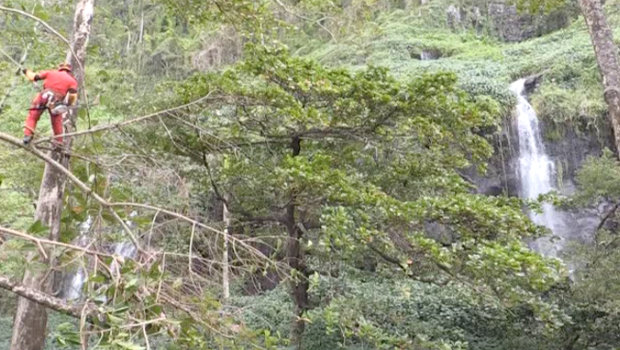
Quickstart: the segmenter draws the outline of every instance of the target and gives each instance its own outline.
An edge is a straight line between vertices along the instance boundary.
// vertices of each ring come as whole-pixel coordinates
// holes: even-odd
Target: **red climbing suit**
[[[68,72],[64,70],[49,70],[37,73],[35,80],[44,80],[43,90],[33,99],[31,108],[25,124],[24,134],[27,136],[32,136],[40,117],[48,105],[48,98],[53,96],[54,101],[63,101],[68,92],[76,93],[78,85],[76,79]],[[62,115],[58,114],[53,114],[49,109],[54,135],[63,135],[63,124]],[[57,137],[56,142],[63,143],[63,137]]]

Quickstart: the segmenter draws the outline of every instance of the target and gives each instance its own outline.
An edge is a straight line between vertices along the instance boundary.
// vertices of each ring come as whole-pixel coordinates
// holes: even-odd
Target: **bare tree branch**
[[[187,104],[172,108],[160,111],[147,115],[128,120],[114,124],[104,125],[87,130],[78,131],[61,135],[60,136],[65,137],[70,137],[89,134],[117,128],[142,121],[185,108],[189,107],[209,99],[211,92],[209,94],[201,98]],[[39,144],[44,142],[48,142],[59,136],[57,136],[40,139],[36,141],[35,144]]]
[[[21,67],[24,63],[28,55],[28,51],[29,51],[32,45],[30,44],[29,44],[24,51],[21,58],[19,62],[20,67],[17,68],[15,76],[12,81],[10,89],[8,89],[6,93],[3,97],[2,101],[0,101],[0,115],[4,111],[5,105],[11,94],[15,89],[15,87],[18,81],[18,77],[21,71]]]
[[[33,154],[58,170],[62,173],[81,190],[86,194],[90,196],[102,206],[108,209],[115,219],[122,227],[138,251],[145,253],[132,231],[114,210],[115,207],[132,207],[150,210],[178,218],[219,235],[226,235],[226,233],[179,213],[169,210],[150,205],[134,203],[117,203],[109,202],[105,200],[79,179],[71,172],[56,161],[33,146],[24,146],[20,140],[12,136],[0,132],[0,140],[25,150]],[[233,236],[228,239],[244,248],[255,256],[263,260],[268,260],[270,259],[257,249],[240,240]]]
[[[47,155],[40,151],[35,147],[30,147],[24,146],[20,140],[4,133],[0,133],[0,140],[2,140],[13,145],[26,150],[44,161],[55,168],[66,176],[72,182],[86,194],[89,195],[101,205],[109,209],[109,210],[112,215],[121,226],[137,249],[137,250],[142,251],[140,245],[132,231],[113,209],[109,203],[97,194],[61,164]]]
[[[328,33],[329,33],[333,41],[337,43],[337,40],[334,34],[327,28],[322,24],[320,22],[325,19],[325,17],[317,20],[298,14],[291,10],[286,7],[286,5],[279,0],[274,0],[276,4],[280,6],[284,11],[296,17],[312,22],[316,24],[323,29]]]
[[[66,38],[52,27],[46,22],[39,18],[33,15],[23,11],[15,9],[2,6],[0,6],[0,11],[2,11],[14,13],[30,18],[40,23],[45,26],[48,30],[57,36],[65,43],[70,47],[71,46],[69,40]]]
[[[76,318],[81,318],[84,314],[87,316],[94,316],[99,313],[95,304],[82,304],[72,305],[61,299],[52,296],[35,289],[23,285],[23,284],[10,281],[7,277],[0,277],[0,288],[10,291],[24,298],[48,308]]]
[[[23,11],[12,8],[9,8],[4,6],[0,6],[0,11],[11,12],[34,20],[40,23],[51,32],[62,40],[68,46],[70,51],[71,51],[72,55],[77,56],[72,47],[70,41],[46,22],[38,17]],[[77,63],[81,66],[79,67],[84,73],[84,69],[80,62]]]
[[[95,256],[109,257],[113,257],[112,255],[104,253],[91,250],[78,246],[50,240],[43,238],[36,237],[26,233],[14,230],[0,226],[0,233],[1,233],[31,241],[37,244],[42,252],[42,254],[47,255],[43,249],[42,245],[48,245],[57,246],[86,253]]]
[[[597,226],[597,227],[594,233],[595,235],[596,236],[598,232],[599,231],[603,228],[606,223],[616,212],[620,206],[620,202],[619,202],[614,205],[614,206],[605,216],[600,222]]]

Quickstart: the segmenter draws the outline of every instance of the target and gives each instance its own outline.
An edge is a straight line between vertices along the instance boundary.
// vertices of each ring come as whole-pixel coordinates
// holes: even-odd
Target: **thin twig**
[[[10,12],[24,16],[34,20],[40,23],[45,27],[51,32],[58,37],[68,46],[69,50],[74,57],[78,57],[73,48],[70,41],[46,22],[38,17],[23,11],[11,8],[0,6],[0,11]],[[76,60],[84,76],[85,76],[85,72],[84,68],[79,60]]]
[[[34,144],[38,144],[44,142],[48,142],[58,137],[71,137],[89,134],[117,128],[145,120],[155,117],[184,108],[197,104],[206,100],[210,97],[211,92],[203,97],[187,104],[180,106],[160,111],[150,114],[132,119],[117,123],[105,125],[86,130],[78,131],[55,136],[51,137],[44,138],[36,141]]]
[[[18,64],[20,66],[16,71],[16,75],[13,79],[10,89],[8,90],[7,91],[3,98],[0,102],[0,113],[1,115],[5,107],[7,101],[11,94],[15,89],[15,87],[19,79],[19,74],[21,71],[21,67],[24,63],[28,55],[28,51],[29,51],[32,45],[33,44],[29,44],[24,51],[24,52]]]
[[[7,228],[3,227],[0,227],[0,233],[1,233],[35,242],[38,246],[44,245],[48,245],[57,246],[83,252],[92,255],[97,256],[108,257],[112,257],[111,255],[91,250],[78,246],[70,244],[54,241],[43,238],[36,237],[29,234]],[[45,254],[43,250],[41,254]],[[46,255],[43,256],[47,258]]]
[[[279,0],[274,0],[284,11],[297,17],[305,20],[310,21],[316,24],[327,32],[329,33],[332,38],[332,40],[336,43],[338,42],[335,35],[327,28],[323,25],[320,22],[326,18],[326,17],[321,18],[317,20],[298,14],[295,12],[287,8],[286,5]]]
[[[118,215],[107,201],[101,197],[89,187],[75,176],[72,172],[67,169],[61,164],[47,155],[40,151],[36,147],[24,146],[20,140],[12,136],[0,132],[0,139],[6,142],[23,149],[26,150],[36,156],[55,168],[62,173],[72,182],[86,194],[90,196],[101,205],[109,210],[113,216],[121,226],[128,236],[139,252],[143,252],[137,239],[130,228],[127,225]]]
[[[595,234],[603,228],[606,223],[616,212],[620,206],[620,201],[619,200],[614,206],[606,215],[597,226],[595,233]]]
[[[80,180],[71,172],[59,163],[47,155],[38,150],[36,147],[24,146],[20,140],[7,134],[0,133],[0,140],[25,150],[33,154],[61,172],[73,183],[86,194],[90,196],[102,206],[108,209],[116,220],[121,226],[137,249],[141,253],[145,253],[132,231],[122,219],[118,215],[114,209],[116,207],[133,207],[151,210],[156,212],[159,211],[163,214],[178,218],[220,235],[226,235],[226,232],[219,230],[179,213],[159,207],[143,204],[126,202],[116,203],[107,201],[100,196],[84,183]],[[249,252],[255,256],[266,261],[270,259],[257,249],[249,245],[233,236],[228,238],[233,242],[237,242]]]

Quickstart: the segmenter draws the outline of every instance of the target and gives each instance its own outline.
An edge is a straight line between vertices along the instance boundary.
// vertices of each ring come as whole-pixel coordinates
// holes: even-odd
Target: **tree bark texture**
[[[229,236],[232,232],[230,215],[227,204],[226,205],[227,201],[223,201],[223,211],[222,215],[225,228],[224,243],[222,259],[222,273],[223,295],[224,300],[230,299],[230,286],[229,275],[230,271],[229,262]]]
[[[68,303],[63,300],[42,292],[39,290],[25,286],[23,284],[12,282],[7,277],[0,277],[0,288],[7,290],[42,306],[79,319],[83,314],[86,316],[96,313],[96,305],[89,305],[85,308],[83,304],[74,305]]]
[[[45,304],[35,302],[22,296],[18,300],[17,308],[14,320],[11,350],[42,350],[45,345],[47,322],[47,312]],[[59,237],[66,179],[65,175],[53,167],[46,163],[35,214],[35,219],[50,228],[49,239],[57,241]],[[72,63],[76,78],[81,90],[84,82],[84,74],[83,69],[85,62],[87,46],[90,34],[90,26],[94,12],[94,0],[79,0],[76,6],[72,39],[67,61]],[[53,280],[51,271],[33,271],[27,270],[24,276],[22,285],[28,288],[36,289],[50,294]],[[74,131],[77,117],[73,109],[66,115],[65,126],[65,133]],[[49,155],[68,169],[69,163],[69,156],[54,151]],[[71,149],[72,139],[67,137],[64,146],[67,150]],[[53,268],[55,264],[54,260],[44,261],[49,267]]]
[[[600,0],[579,0],[580,7],[586,23],[594,49],[596,58],[602,78],[604,87],[604,97],[608,106],[608,110],[614,132],[616,151],[620,153],[620,66],[618,60],[617,49],[613,40],[613,34],[611,29],[607,22],[603,6]]]
[[[295,193],[291,193],[289,201],[286,208],[285,224],[288,236],[286,248],[286,258],[288,266],[291,271],[296,271],[296,277],[291,279],[291,294],[294,304],[294,314],[291,326],[290,338],[295,349],[299,350],[303,348],[302,344],[303,334],[305,330],[305,323],[303,317],[308,308],[308,290],[309,288],[307,267],[305,261],[304,252],[301,240],[304,233],[297,224],[297,215],[296,198]],[[301,139],[298,137],[294,137],[291,143],[292,155],[295,157],[299,155],[301,150]]]

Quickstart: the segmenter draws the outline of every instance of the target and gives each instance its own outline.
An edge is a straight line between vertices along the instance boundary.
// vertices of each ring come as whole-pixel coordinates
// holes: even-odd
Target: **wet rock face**
[[[499,2],[489,3],[487,12],[490,19],[490,25],[493,33],[500,38],[507,42],[518,42],[543,35],[566,27],[569,25],[572,17],[577,15],[572,9],[566,9],[555,11],[548,15],[532,15],[525,13],[519,13],[515,6]]]
[[[544,35],[569,26],[572,19],[578,15],[578,10],[575,6],[571,6],[556,10],[546,15],[531,15],[525,11],[520,13],[514,5],[500,1],[496,1],[480,6],[468,6],[450,5],[446,10],[446,18],[448,26],[454,30],[461,28],[474,28],[479,35],[484,31],[507,42],[518,42]]]
[[[516,7],[507,5],[502,3],[490,3],[488,9],[488,14],[491,19],[493,28],[499,37],[508,42],[517,42],[525,39],[534,37],[535,33],[535,28],[531,25],[533,21],[532,21],[531,16],[522,16],[518,15]]]
[[[576,125],[571,125],[563,129],[562,136],[551,139],[542,136],[546,153],[555,164],[554,186],[561,194],[570,195],[576,192],[576,174],[586,159],[590,156],[600,156],[604,148],[613,148],[613,136],[610,127],[599,127],[600,132],[590,131],[584,126],[580,127],[580,132],[576,131]],[[519,140],[517,132],[516,119],[512,116],[507,116],[504,122],[503,132],[492,140],[495,150],[495,155],[490,159],[487,174],[479,174],[471,169],[466,173],[475,184],[478,193],[486,195],[500,195],[519,196],[521,191],[519,177]],[[571,209],[556,208],[559,216],[558,225],[554,228],[557,235],[559,231],[568,241],[585,242],[591,241],[601,220],[613,207],[613,203],[601,203],[600,205],[587,208]],[[542,82],[543,76],[537,75],[526,79],[526,92],[530,93]],[[543,119],[539,120],[542,134],[555,127],[552,121]]]
[[[555,187],[565,194],[571,194],[574,190],[575,177],[579,168],[589,156],[600,156],[604,148],[613,149],[614,141],[611,127],[599,127],[600,132],[590,131],[577,132],[575,124],[563,129],[561,137],[551,140],[543,135],[555,127],[550,120],[540,120],[546,153],[554,161],[556,169]],[[516,120],[512,114],[505,118],[502,132],[491,141],[495,150],[494,155],[489,161],[487,174],[479,174],[473,169],[469,169],[464,173],[475,182],[478,193],[489,195],[498,195],[504,193],[511,196],[518,196],[520,191],[518,174],[519,142]],[[535,91],[544,81],[544,74],[536,74],[525,78],[525,91],[528,96]]]
[[[447,22],[450,28],[455,29],[460,25],[461,25],[462,20],[461,15],[461,9],[455,5],[451,5],[447,8],[446,12],[447,16]]]
[[[424,61],[431,60],[436,60],[442,57],[444,57],[444,54],[440,51],[436,49],[426,49],[419,51],[416,50],[410,53],[412,58]]]
[[[573,129],[566,129],[561,138],[554,140],[544,139],[546,153],[554,161],[556,169],[555,185],[562,193],[569,194],[574,191],[576,173],[586,159],[590,156],[600,156],[604,148],[611,148],[613,144],[613,136],[609,127],[604,135],[599,135],[593,132],[580,134]],[[520,191],[518,173],[519,142],[514,118],[506,118],[504,126],[504,131],[492,140],[495,150],[493,157],[489,161],[487,174],[480,174],[473,169],[468,169],[465,173],[476,185],[478,193],[489,195],[498,195],[504,193],[510,196],[518,196]],[[544,136],[546,129],[553,127],[548,121],[542,120],[541,130]]]

